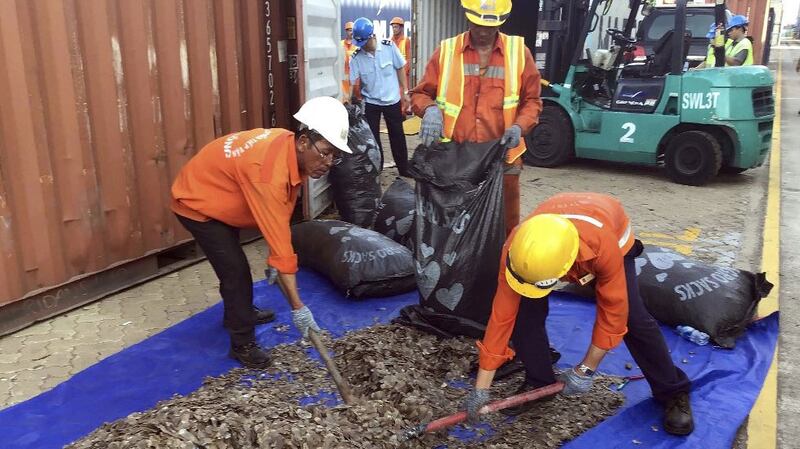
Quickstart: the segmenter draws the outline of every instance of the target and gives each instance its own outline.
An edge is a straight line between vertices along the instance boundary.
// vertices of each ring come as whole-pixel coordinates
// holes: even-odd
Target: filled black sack
[[[709,265],[664,248],[646,245],[642,254],[636,258],[636,270],[640,293],[649,312],[659,321],[670,326],[687,325],[708,334],[717,345],[727,348],[734,347],[736,338],[742,334],[755,315],[759,301],[768,295],[773,285],[766,280],[764,273],[754,273],[733,268]]]
[[[292,243],[301,266],[311,268],[325,276],[345,295],[352,298],[384,297],[408,292],[415,289],[413,257],[409,249],[376,232],[337,220],[314,220],[300,223],[292,226]]]
[[[343,220],[365,228],[371,228],[374,222],[381,195],[381,187],[378,179],[381,169],[381,153],[365,118],[363,111],[359,107],[352,105],[347,105],[350,123],[348,138],[348,145],[353,154],[342,153],[342,162],[332,167],[328,175],[332,188],[334,202]]]
[[[492,301],[496,289],[501,250],[505,239],[503,207],[503,148],[494,141],[486,143],[448,143],[427,147],[421,146],[416,149],[410,164],[410,173],[416,180],[415,196],[416,214],[414,221],[414,254],[417,284],[420,294],[420,305],[439,313],[448,314],[485,324],[490,316]],[[440,324],[450,333],[463,333],[458,329],[451,329],[446,321]]]
[[[388,188],[384,193],[379,206],[376,220],[373,229],[382,234],[405,246],[410,247],[410,241],[413,233],[412,229],[415,210],[415,197],[414,188],[406,181],[398,177]]]

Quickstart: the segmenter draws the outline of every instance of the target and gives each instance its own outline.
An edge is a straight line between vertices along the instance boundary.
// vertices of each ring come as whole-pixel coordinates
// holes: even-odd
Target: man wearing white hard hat
[[[294,116],[301,124],[297,133],[277,128],[242,131],[218,138],[205,146],[183,167],[172,186],[172,209],[182,224],[193,236],[206,255],[220,281],[220,291],[224,305],[223,324],[232,338],[229,356],[250,368],[264,368],[270,364],[270,356],[255,341],[255,325],[273,321],[273,311],[255,309],[253,303],[253,284],[249,265],[239,241],[239,231],[243,228],[259,228],[269,248],[269,256],[266,262],[271,272],[277,271],[277,281],[291,308],[293,322],[304,337],[312,330],[320,331],[311,312],[303,303],[298,292],[295,274],[298,268],[297,258],[291,244],[290,220],[304,179],[322,177],[340,160],[341,152],[352,153],[347,144],[349,124],[347,111],[339,101],[330,97],[318,97],[307,101]]]

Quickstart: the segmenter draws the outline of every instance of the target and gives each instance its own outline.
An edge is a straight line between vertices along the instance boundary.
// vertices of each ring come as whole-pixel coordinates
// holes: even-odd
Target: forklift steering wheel
[[[607,34],[611,37],[613,41],[619,44],[632,45],[638,41],[636,39],[627,37],[623,31],[618,29],[612,28],[607,29]]]

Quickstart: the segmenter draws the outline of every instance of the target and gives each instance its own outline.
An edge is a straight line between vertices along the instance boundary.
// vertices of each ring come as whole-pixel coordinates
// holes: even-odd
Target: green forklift
[[[606,29],[610,48],[584,51],[587,36],[595,32],[613,0],[594,0],[583,3],[586,8],[582,18],[582,31],[570,50],[573,54],[560,83],[544,81],[543,99],[544,105],[539,124],[526,138],[528,150],[523,158],[527,164],[542,167],[556,167],[576,158],[581,158],[647,165],[663,165],[670,179],[679,184],[704,185],[720,172],[738,173],[764,164],[771,146],[774,113],[773,90],[774,79],[769,69],[763,66],[723,67],[687,71],[686,58],[691,38],[686,29],[686,0],[677,0],[674,29],[667,31],[644,61],[636,62],[631,58],[637,42],[631,35],[640,13],[646,14],[650,2],[643,0],[628,0],[629,15],[622,29]],[[543,73],[555,73],[553,66]]]

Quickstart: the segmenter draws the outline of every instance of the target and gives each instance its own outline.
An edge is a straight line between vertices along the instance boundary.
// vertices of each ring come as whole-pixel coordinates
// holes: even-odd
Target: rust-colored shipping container
[[[171,182],[184,163],[206,143],[225,133],[256,127],[291,127],[289,106],[307,93],[298,82],[297,64],[296,21],[284,12],[296,9],[295,0],[0,0],[0,91],[4,92],[0,113],[0,335],[163,272],[163,265],[196,257],[188,235],[169,210]]]

